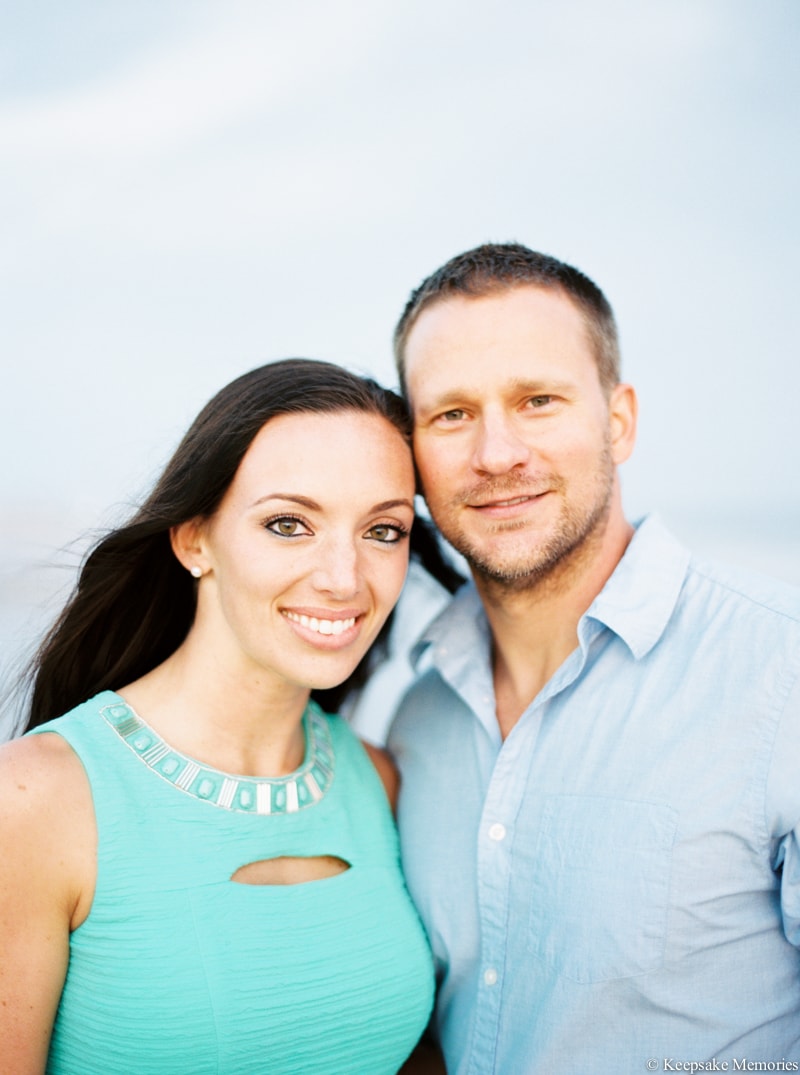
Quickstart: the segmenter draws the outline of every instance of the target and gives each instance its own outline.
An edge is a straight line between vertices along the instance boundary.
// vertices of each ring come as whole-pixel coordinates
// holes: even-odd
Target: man
[[[430,935],[440,974],[436,1025],[450,1075],[590,1075],[690,1069],[690,1064],[728,1064],[723,1070],[799,1070],[800,1055],[800,596],[787,588],[697,561],[651,516],[634,528],[624,517],[617,470],[633,448],[636,420],[635,391],[620,381],[617,337],[611,308],[597,286],[570,266],[512,244],[483,246],[453,259],[415,290],[396,331],[398,369],[413,410],[416,461],[428,506],[443,535],[468,560],[473,579],[425,633],[418,654],[422,674],[402,705],[389,738],[403,779],[399,818],[407,880]]]

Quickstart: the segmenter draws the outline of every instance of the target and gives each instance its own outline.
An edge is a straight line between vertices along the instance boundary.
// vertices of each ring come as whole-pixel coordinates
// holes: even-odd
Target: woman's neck
[[[175,749],[222,771],[251,776],[282,776],[294,771],[303,761],[305,746],[302,719],[310,694],[309,689],[285,682],[266,684],[263,676],[228,671],[193,650],[188,639],[175,653],[159,666],[139,679],[120,688],[118,692],[134,711]]]

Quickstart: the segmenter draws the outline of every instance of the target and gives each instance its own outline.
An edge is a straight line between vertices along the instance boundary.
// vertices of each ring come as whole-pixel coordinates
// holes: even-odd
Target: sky
[[[653,509],[688,543],[800,584],[800,513],[796,272],[800,159],[800,4],[795,0],[541,0],[482,2],[302,0],[290,5],[260,0],[144,0],[112,3],[0,0],[0,252],[3,391],[0,395],[0,605],[0,639],[19,639],[56,584],[51,568],[70,540],[118,520],[140,499],[201,405],[234,375],[287,354],[329,359],[395,384],[390,354],[391,332],[410,290],[451,255],[488,240],[516,240],[575,264],[603,287],[620,321],[625,378],[638,388],[641,407],[639,445],[622,478],[630,518]]]

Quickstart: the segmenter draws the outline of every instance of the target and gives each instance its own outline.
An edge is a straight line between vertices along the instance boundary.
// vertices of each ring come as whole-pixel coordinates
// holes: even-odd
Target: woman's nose
[[[318,590],[325,592],[339,600],[348,599],[360,591],[361,575],[358,551],[355,543],[356,539],[329,540],[320,551],[320,560],[314,573],[314,582]]]

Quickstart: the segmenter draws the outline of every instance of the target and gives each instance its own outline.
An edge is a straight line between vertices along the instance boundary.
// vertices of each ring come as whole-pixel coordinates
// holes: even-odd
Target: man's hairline
[[[523,280],[517,281],[489,280],[487,286],[480,291],[472,293],[455,289],[434,294],[420,304],[403,329],[401,351],[395,346],[395,363],[401,392],[411,411],[413,422],[414,410],[407,381],[406,350],[409,337],[421,315],[436,305],[455,300],[468,301],[479,300],[496,294],[529,288],[539,291],[560,293],[571,305],[582,321],[602,391],[609,401],[613,390],[622,382],[619,374],[613,384],[606,384],[601,374],[601,361],[598,344],[595,340],[590,317],[571,293],[560,281],[545,282]]]

